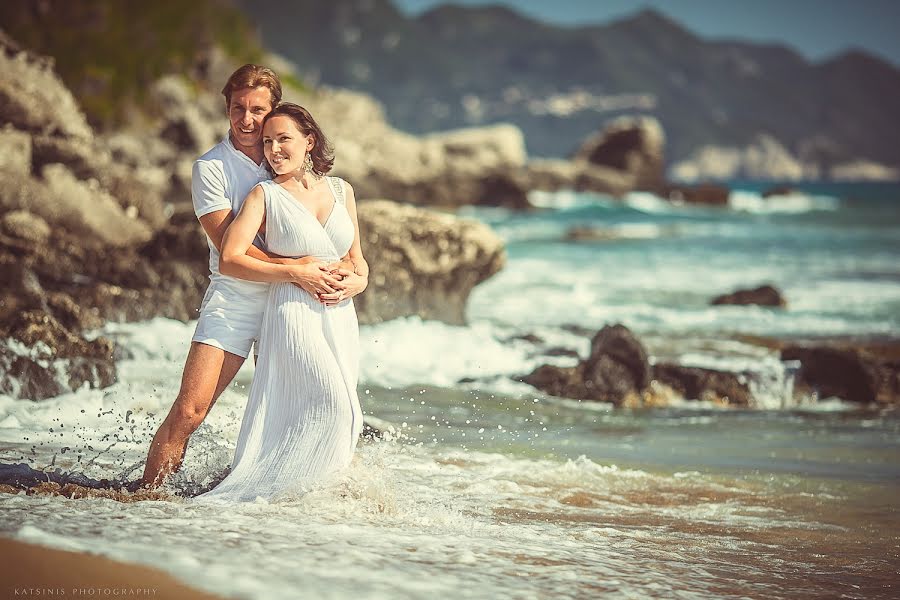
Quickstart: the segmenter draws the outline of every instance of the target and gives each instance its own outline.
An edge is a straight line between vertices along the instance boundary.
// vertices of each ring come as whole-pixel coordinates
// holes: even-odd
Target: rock
[[[697,149],[686,159],[671,166],[669,172],[673,179],[687,182],[705,180],[725,181],[735,179],[746,179],[788,181],[797,181],[817,179],[821,172],[817,165],[802,161],[793,155],[782,143],[772,136],[763,134],[756,136],[746,147],[728,147],[707,145]]]
[[[787,196],[802,193],[792,186],[782,184],[771,187],[765,190],[762,194],[762,198],[769,198],[775,196]]]
[[[285,99],[299,102],[310,110],[334,145],[336,158],[333,174],[343,177],[352,183],[358,199],[388,198],[424,206],[451,207],[478,204],[527,208],[527,184],[522,173],[526,158],[524,140],[520,130],[513,125],[502,124],[442,132],[419,138],[394,129],[387,123],[382,106],[368,96],[347,90],[322,89],[302,95],[293,93]]]
[[[354,300],[361,323],[374,323],[408,315],[418,315],[424,319],[437,319],[453,324],[463,324],[466,300],[472,288],[500,270],[506,259],[503,243],[488,227],[478,222],[382,200],[358,203],[358,211],[362,246],[371,269],[368,289]]]
[[[89,341],[70,332],[53,317],[44,311],[25,311],[3,329],[6,342],[0,343],[0,392],[18,398],[38,400],[58,395],[68,391],[74,391],[86,384],[92,387],[107,387],[115,381],[116,375],[112,342],[102,337]]]
[[[111,157],[107,151],[98,147],[89,139],[73,138],[44,134],[35,134],[32,138],[32,157],[33,171],[39,174],[45,165],[59,163],[65,166],[67,170],[80,180],[96,179],[109,168]]]
[[[752,401],[752,395],[745,379],[739,374],[695,367],[689,367],[673,364],[661,363],[653,366],[652,371],[652,379],[661,383],[673,389],[686,399],[693,399],[709,401],[729,405],[749,406]]]
[[[861,159],[832,166],[829,172],[830,178],[835,181],[876,181],[893,182],[900,181],[900,168],[866,160]]]
[[[585,140],[573,156],[574,160],[612,168],[630,174],[634,180],[633,189],[658,190],[664,182],[664,149],[665,137],[660,123],[652,117],[639,117],[620,117],[607,124],[602,131],[593,135]]]
[[[31,136],[8,125],[0,128],[0,171],[9,171],[25,175],[31,173],[32,153],[32,147]]]
[[[17,129],[31,133],[57,134],[66,137],[89,138],[93,135],[85,117],[71,93],[54,72],[52,59],[41,57],[19,49],[5,34],[0,42],[0,104],[3,108],[0,118],[3,123],[10,123]]]
[[[729,294],[726,294],[715,297],[711,302],[712,305],[754,305],[778,307],[782,308],[786,307],[786,302],[781,292],[771,285],[764,285],[754,289],[738,290]]]
[[[621,365],[627,369],[634,388],[643,389],[649,384],[649,365],[646,351],[640,341],[624,325],[619,324],[611,326],[607,326],[602,329],[592,338],[590,355],[586,362],[590,365],[598,357],[608,358]]]
[[[497,124],[481,127],[454,130],[432,134],[424,138],[424,144],[434,143],[438,146],[451,171],[477,175],[479,171],[491,172],[524,166],[527,160],[524,137],[520,129],[512,124]]]
[[[219,110],[212,110],[210,104],[197,98],[197,94],[190,91],[186,80],[183,76],[169,75],[159,79],[150,87],[150,94],[159,105],[159,110],[165,120],[159,135],[179,150],[198,155],[203,153],[218,142],[228,127],[223,105],[218,103]]]
[[[41,217],[52,227],[63,227],[76,234],[99,240],[112,246],[132,246],[150,239],[152,232],[149,226],[137,219],[126,214],[115,199],[102,189],[96,181],[86,182],[78,180],[63,164],[52,164],[44,167],[42,180],[7,172],[0,173],[0,211],[22,209]]]
[[[584,161],[571,161],[555,159],[534,159],[525,166],[523,176],[529,190],[555,191],[565,189],[602,193],[619,197],[632,189],[634,184],[634,179],[632,175],[609,167],[594,165]]]
[[[642,396],[650,382],[650,367],[645,349],[627,328],[621,325],[603,327],[592,339],[590,356],[574,367],[560,367],[552,365],[543,365],[520,380],[552,395],[577,399],[609,402],[618,406]]]
[[[15,210],[4,214],[0,220],[0,226],[7,235],[39,244],[46,242],[50,234],[50,228],[44,219],[25,210]]]
[[[895,404],[900,402],[900,361],[897,357],[881,358],[868,349],[843,345],[795,345],[782,348],[781,360],[798,360],[802,364],[795,377],[795,385],[807,388],[817,393],[819,397],[835,396],[848,401],[864,404]]]
[[[702,184],[694,186],[674,185],[670,185],[664,186],[662,195],[672,202],[680,202],[718,206],[724,206],[728,205],[730,194],[730,190],[726,187],[714,184]]]

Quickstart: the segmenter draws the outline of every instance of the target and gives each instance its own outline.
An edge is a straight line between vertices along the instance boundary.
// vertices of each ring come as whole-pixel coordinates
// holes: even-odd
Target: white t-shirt
[[[236,216],[246,197],[255,185],[270,178],[264,162],[258,165],[245,154],[236,149],[230,141],[230,137],[227,133],[223,140],[194,162],[192,172],[192,196],[195,213],[198,218],[209,213],[229,208]],[[229,287],[239,291],[243,289],[250,293],[256,293],[268,287],[267,283],[242,280],[220,274],[219,269],[219,251],[207,235],[210,254],[209,266],[210,278],[213,282],[227,283]],[[257,235],[253,245],[263,248],[263,240]]]

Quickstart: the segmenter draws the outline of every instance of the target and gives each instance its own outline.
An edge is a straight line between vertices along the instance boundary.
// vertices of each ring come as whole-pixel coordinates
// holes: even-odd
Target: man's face
[[[261,140],[263,119],[272,109],[272,98],[270,89],[263,87],[247,88],[232,92],[228,111],[233,142],[237,145],[247,148],[253,148],[259,145]]]

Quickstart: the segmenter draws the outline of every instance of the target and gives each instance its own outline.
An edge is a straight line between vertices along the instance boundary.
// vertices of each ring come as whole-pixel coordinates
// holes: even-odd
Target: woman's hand
[[[314,296],[325,294],[335,294],[344,288],[341,275],[337,271],[333,271],[322,261],[293,266],[290,272],[291,282]]]
[[[342,277],[340,284],[342,288],[332,293],[320,294],[317,296],[320,301],[327,306],[333,306],[358,294],[364,291],[368,284],[368,278],[359,275],[350,270],[342,269],[337,269],[336,274]]]

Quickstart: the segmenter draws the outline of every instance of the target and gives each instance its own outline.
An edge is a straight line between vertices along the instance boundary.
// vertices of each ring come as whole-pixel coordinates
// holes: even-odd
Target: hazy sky
[[[703,37],[741,38],[761,42],[777,42],[792,46],[811,59],[821,60],[852,47],[860,47],[900,66],[900,0],[551,0],[455,0],[454,4],[477,5],[502,4],[535,18],[564,25],[578,25],[602,23],[629,15],[646,7],[651,7],[669,16]],[[446,3],[439,0],[393,0],[404,13],[417,14],[433,6]]]

